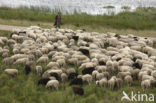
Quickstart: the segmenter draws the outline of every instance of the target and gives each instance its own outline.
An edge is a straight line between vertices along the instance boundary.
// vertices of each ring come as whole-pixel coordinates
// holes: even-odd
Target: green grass
[[[129,94],[130,94],[131,91],[134,91],[136,94],[139,90],[142,93],[144,93],[141,89],[139,81],[134,81],[131,87],[128,87],[125,83],[123,88],[116,90],[113,91],[108,88],[103,89],[98,86],[94,84],[89,85],[85,84],[83,87],[85,91],[85,92],[84,96],[82,96],[74,95],[70,86],[68,82],[64,84],[62,83],[60,84],[59,89],[58,91],[46,89],[44,86],[37,86],[37,81],[42,77],[37,76],[33,67],[33,71],[27,76],[24,71],[24,66],[10,66],[2,64],[2,57],[0,57],[0,103],[125,103],[125,101],[121,102],[122,92],[123,91],[124,91]],[[5,74],[3,70],[7,68],[17,68],[19,71],[19,75],[13,78],[12,78]],[[0,36],[3,36],[10,37],[10,32],[8,31],[0,31]],[[151,88],[145,93],[149,94],[154,93],[156,92],[156,88]],[[136,102],[130,102],[126,101],[126,103],[138,103]],[[44,65],[45,64],[42,65],[44,70],[46,69]],[[143,103],[148,103],[146,102],[140,102]],[[66,67],[69,68],[70,66]]]
[[[145,30],[156,30],[156,21],[155,23],[156,17],[156,9],[154,8],[148,8],[148,10],[147,10],[144,8],[139,8],[134,12],[124,12],[120,13],[117,15],[109,15],[111,16],[105,15],[98,15],[96,16],[84,14],[76,14],[78,13],[71,15],[62,15],[62,22],[63,26],[65,24],[73,25],[76,27],[88,26],[88,25],[92,27],[93,28],[97,28],[101,27],[106,28],[125,29]],[[11,20],[9,19],[18,20],[26,20],[31,21],[50,22],[54,22],[54,20],[56,13],[46,12],[45,12],[46,10],[41,11],[37,9],[19,8],[14,8],[0,7],[0,18],[2,19]]]

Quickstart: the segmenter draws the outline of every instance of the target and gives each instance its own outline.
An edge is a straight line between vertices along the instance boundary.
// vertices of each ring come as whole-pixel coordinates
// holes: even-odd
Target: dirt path
[[[16,26],[3,25],[0,25],[0,30],[4,30],[11,31],[18,29],[20,30],[25,29],[26,29],[26,27]]]

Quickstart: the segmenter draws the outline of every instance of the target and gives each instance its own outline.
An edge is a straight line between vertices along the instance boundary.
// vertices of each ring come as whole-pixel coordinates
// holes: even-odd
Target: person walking
[[[54,24],[55,28],[60,28],[61,20],[61,16],[59,11],[55,18],[55,23]]]

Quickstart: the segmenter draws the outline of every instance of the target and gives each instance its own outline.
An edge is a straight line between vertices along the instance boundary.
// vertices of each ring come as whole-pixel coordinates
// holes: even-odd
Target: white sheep
[[[91,84],[93,79],[91,75],[87,74],[86,74],[82,76],[82,80],[85,82],[86,82],[90,85]]]
[[[116,77],[115,76],[111,77],[111,78],[112,79],[108,80],[108,85],[111,90],[113,90],[115,86],[116,81]]]
[[[107,79],[105,78],[100,79],[102,80],[96,81],[96,84],[99,84],[101,87],[106,88],[108,83]]]
[[[55,88],[57,91],[59,86],[59,81],[57,80],[51,80],[47,82],[46,87],[47,88]]]
[[[66,73],[62,73],[61,76],[61,78],[62,82],[66,82],[68,79],[68,77]]]
[[[126,75],[124,79],[128,85],[131,86],[133,80],[131,76],[129,75],[127,75],[127,77]]]
[[[18,70],[16,69],[5,69],[4,72],[9,75],[11,76],[15,76],[18,75]]]
[[[49,56],[44,56],[40,57],[37,61],[37,63],[48,63],[49,58],[47,57]]]
[[[151,85],[151,81],[149,80],[145,80],[141,82],[141,86],[144,92],[145,91],[149,89]]]
[[[49,68],[55,67],[59,67],[59,64],[56,62],[49,62],[47,66]]]

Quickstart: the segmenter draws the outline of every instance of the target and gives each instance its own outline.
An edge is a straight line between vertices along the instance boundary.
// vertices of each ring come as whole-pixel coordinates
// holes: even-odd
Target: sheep
[[[104,76],[104,74],[102,73],[97,73],[96,76],[96,80],[101,80]]]
[[[79,87],[72,87],[73,92],[76,94],[80,95],[80,96],[84,95],[84,89]]]
[[[92,72],[96,69],[93,67],[88,67],[90,68],[86,68],[82,70],[82,74],[84,75],[85,74],[92,74]]]
[[[91,75],[87,74],[86,74],[82,76],[82,80],[85,82],[86,82],[90,85],[93,79]]]
[[[101,80],[97,81],[96,80],[96,84],[102,86],[100,87],[106,88],[108,83],[108,82],[106,78],[102,78]]]
[[[69,75],[71,73],[76,73],[75,69],[74,68],[70,68],[66,70],[67,74]]]
[[[115,86],[116,82],[116,77],[115,76],[111,77],[110,81],[109,79],[108,81],[108,85],[111,90],[113,90]]]
[[[149,89],[151,85],[151,81],[149,80],[145,80],[141,82],[141,86],[144,92],[145,91]]]
[[[156,70],[154,72],[153,70],[151,74],[156,80]]]
[[[128,75],[124,77],[124,79],[129,86],[131,86],[133,80],[131,76],[129,75]]]
[[[126,77],[124,76],[131,75],[131,73],[129,72],[120,72],[117,74],[117,78],[118,77],[122,79]]]
[[[57,80],[51,80],[47,82],[46,87],[47,88],[55,88],[57,91],[59,86],[59,81]]]
[[[96,70],[95,69],[92,73],[92,76],[95,81],[96,77],[96,76],[99,72]]]
[[[42,74],[42,67],[40,66],[36,66],[36,68],[35,69],[37,74],[40,75]]]
[[[61,68],[62,65],[63,66],[67,65],[66,64],[65,60],[64,59],[61,59],[57,60],[57,62]]]
[[[61,78],[62,82],[66,82],[68,79],[68,77],[66,73],[62,73],[61,76]]]
[[[59,67],[59,66],[58,62],[49,62],[47,66],[48,68],[55,67]]]
[[[47,63],[49,59],[48,56],[44,56],[40,57],[37,61],[37,63]]]
[[[27,76],[31,71],[31,67],[29,65],[25,65],[25,72]]]
[[[118,88],[121,88],[123,84],[123,80],[120,78],[116,78],[116,84]]]
[[[52,80],[49,78],[42,78],[38,81],[38,85],[46,85],[49,80]]]
[[[80,78],[76,78],[72,80],[69,85],[71,86],[72,85],[83,85],[83,80]]]
[[[72,73],[68,74],[68,79],[70,80],[76,78],[77,78],[78,74],[76,73]]]
[[[10,76],[14,76],[18,75],[18,70],[16,69],[5,69],[4,72]]]

